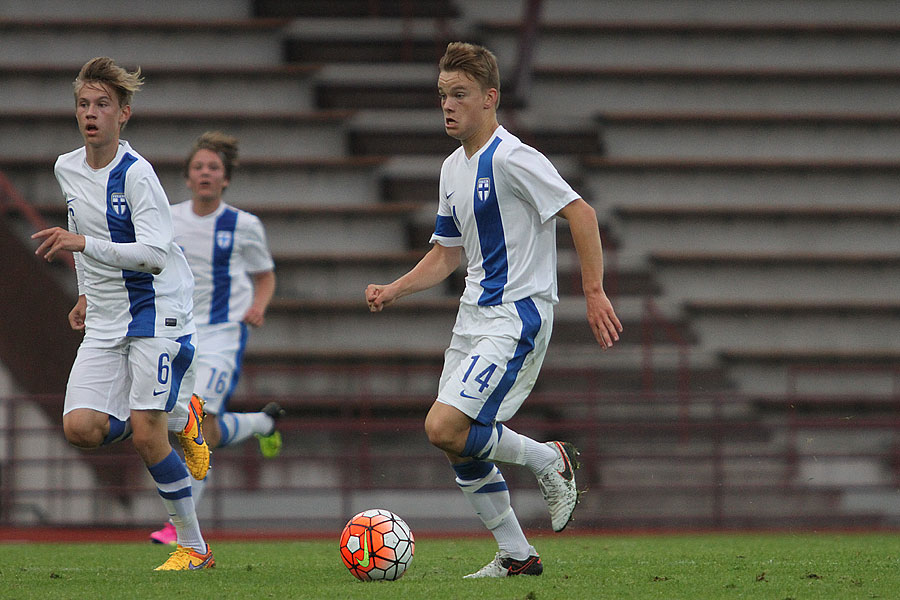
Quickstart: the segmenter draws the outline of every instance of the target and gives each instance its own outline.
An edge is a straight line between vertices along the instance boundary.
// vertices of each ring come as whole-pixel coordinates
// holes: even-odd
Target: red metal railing
[[[827,527],[888,525],[893,517],[890,506],[881,511],[846,506],[843,500],[856,494],[880,494],[891,498],[899,482],[896,468],[899,415],[860,412],[852,419],[826,414],[791,415],[786,397],[781,408],[769,406],[764,416],[728,417],[731,402],[754,403],[751,398],[691,393],[694,416],[682,421],[668,418],[680,412],[680,395],[642,393],[535,394],[509,426],[538,439],[572,439],[582,450],[579,484],[590,489],[579,509],[577,525],[582,528],[703,527],[764,527],[811,524]],[[435,490],[453,496],[451,474],[442,455],[428,444],[421,426],[428,404],[418,397],[363,395],[323,397],[278,397],[290,414],[279,425],[287,442],[283,454],[275,460],[261,460],[253,443],[213,453],[214,476],[206,494],[206,527],[297,530],[334,527],[366,498],[411,497],[432,503]],[[99,452],[85,453],[57,444],[59,448],[35,456],[34,447],[52,446],[34,440],[62,440],[62,432],[52,425],[23,425],[22,418],[33,399],[23,396],[2,399],[0,436],[4,440],[0,469],[0,525],[120,525],[110,507],[117,504],[128,525],[155,525],[161,515],[147,514],[146,506],[153,506],[155,490],[134,456],[135,469],[123,474],[121,482],[93,485],[83,479],[84,466],[122,459]],[[872,481],[811,481],[795,470],[796,460],[809,467],[824,461],[851,465],[843,470],[853,480],[853,465],[863,463],[887,474]],[[786,435],[792,428],[825,438],[832,436],[868,442],[808,448],[802,439]],[[503,471],[520,496],[535,492],[534,480],[525,469],[508,468]],[[76,524],[68,517],[69,508],[92,498],[98,508]],[[429,505],[428,528],[443,526],[441,505]],[[240,402],[243,408],[259,406],[271,397],[246,397]],[[523,511],[525,527],[541,527],[543,516],[534,517]],[[281,510],[261,514],[257,508],[280,499]],[[874,434],[884,437],[880,445],[870,443]],[[235,512],[235,503],[243,504],[248,510]],[[477,528],[477,519],[460,526]],[[860,399],[846,398],[848,407]]]
[[[48,227],[46,220],[40,214],[18,191],[4,174],[0,171],[0,213],[7,215],[13,213],[18,213],[28,221],[34,231],[38,231]],[[74,258],[70,252],[61,252],[60,257],[68,266],[74,270]]]

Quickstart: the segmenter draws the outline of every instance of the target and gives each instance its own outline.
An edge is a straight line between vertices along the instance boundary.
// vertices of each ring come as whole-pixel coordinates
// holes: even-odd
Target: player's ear
[[[489,109],[496,106],[497,101],[499,93],[496,88],[489,88],[485,94],[484,109]]]
[[[120,113],[119,122],[120,127],[124,125],[130,119],[131,113],[131,108],[130,104],[123,106]]]

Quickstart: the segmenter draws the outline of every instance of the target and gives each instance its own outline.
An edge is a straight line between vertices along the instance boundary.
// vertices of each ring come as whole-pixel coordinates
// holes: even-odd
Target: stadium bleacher
[[[723,4],[705,0],[609,2],[543,0],[529,88],[501,110],[500,121],[547,154],[599,213],[607,256],[607,286],[627,330],[616,349],[600,353],[584,322],[577,261],[565,226],[559,226],[561,302],[546,367],[520,421],[534,436],[570,435],[585,448],[583,482],[591,488],[577,521],[593,527],[756,526],[886,523],[900,515],[892,500],[899,468],[890,462],[897,440],[881,427],[874,444],[853,442],[871,431],[850,427],[825,451],[837,454],[823,473],[798,438],[792,399],[803,399],[805,432],[819,440],[832,436],[836,389],[845,416],[900,400],[900,69],[900,21],[886,2],[803,0],[775,5],[765,0]],[[526,2],[489,0],[343,0],[325,3],[269,0],[188,3],[163,0],[151,14],[140,2],[95,2],[85,11],[51,0],[23,3],[0,1],[0,139],[0,170],[49,223],[65,219],[51,167],[57,154],[80,145],[71,112],[71,82],[83,61],[102,53],[143,69],[147,80],[124,136],[153,163],[173,203],[187,197],[180,168],[191,140],[207,129],[222,129],[240,138],[242,159],[225,199],[262,217],[276,261],[278,289],[265,326],[252,336],[236,401],[247,408],[274,394],[288,407],[286,460],[265,465],[242,453],[217,452],[216,501],[200,515],[219,524],[274,525],[291,506],[291,527],[340,521],[349,508],[386,499],[413,523],[440,503],[448,523],[467,513],[453,494],[442,458],[426,444],[420,423],[435,387],[464,273],[375,317],[362,302],[365,283],[391,280],[411,267],[426,248],[435,210],[440,162],[455,145],[442,131],[435,88],[436,64],[447,41],[466,38],[495,49],[507,78],[516,68]],[[56,500],[41,505],[40,517],[11,507],[0,514],[12,523],[44,519],[125,522],[156,509],[141,489],[103,516],[85,508],[89,490],[78,490],[78,507],[63,515]],[[520,473],[521,515],[527,527],[543,524],[539,499]],[[363,422],[370,444],[362,458],[341,447],[346,432]],[[34,392],[16,372],[31,367],[0,357],[10,374],[8,396]],[[27,421],[54,439],[52,407]],[[74,294],[70,273],[56,271],[62,298]],[[863,485],[846,474],[862,464],[873,474]],[[13,207],[5,215],[23,235],[28,226]],[[404,473],[397,461],[415,452],[415,472]],[[265,503],[255,522],[247,521],[246,504]],[[52,479],[31,465],[21,470],[42,481]],[[400,420],[399,432],[381,429],[391,417]],[[79,457],[49,442],[47,452]]]

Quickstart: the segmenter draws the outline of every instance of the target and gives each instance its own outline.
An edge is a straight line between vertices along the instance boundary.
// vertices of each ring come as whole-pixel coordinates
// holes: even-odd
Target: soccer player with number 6
[[[411,271],[389,284],[370,284],[365,291],[369,309],[376,313],[394,301],[442,282],[459,266],[463,250],[468,261],[466,283],[440,379],[437,397],[426,418],[425,429],[431,443],[445,452],[455,472],[457,484],[500,547],[493,561],[466,578],[540,575],[544,569],[536,549],[528,543],[511,505],[506,481],[495,463],[523,465],[534,471],[550,513],[552,529],[561,532],[571,519],[579,497],[574,475],[577,451],[571,443],[556,441],[540,443],[502,425],[516,413],[535,384],[549,341],[557,296],[555,217],[567,219],[580,263],[589,324],[598,343],[606,350],[618,340],[622,327],[603,288],[602,250],[596,212],[570,187],[541,153],[523,143],[497,123],[500,75],[494,55],[484,47],[458,42],[449,44],[439,66],[438,89],[446,133],[462,143],[444,162],[441,170],[438,209],[431,249]]]
[[[130,438],[150,473],[177,532],[177,548],[158,570],[192,570],[214,567],[214,558],[200,531],[192,495],[191,476],[203,479],[209,466],[209,451],[201,433],[203,409],[201,400],[192,394],[194,379],[195,326],[192,314],[193,276],[175,239],[168,199],[150,163],[119,137],[131,114],[131,98],[143,83],[139,70],[130,73],[104,56],[85,63],[74,83],[76,118],[85,146],[58,157],[54,170],[67,204],[68,229],[56,227],[36,232],[32,238],[42,240],[35,253],[51,262],[61,250],[74,252],[79,297],[68,318],[71,328],[85,332],[69,377],[63,409],[63,429],[68,442],[80,448],[93,448]],[[175,431],[185,454],[185,463],[171,447],[167,431]]]

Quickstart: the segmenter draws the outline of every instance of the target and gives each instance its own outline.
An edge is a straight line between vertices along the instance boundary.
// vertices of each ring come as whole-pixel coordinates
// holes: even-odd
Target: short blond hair
[[[217,154],[223,162],[226,178],[230,180],[233,168],[238,165],[238,139],[219,131],[209,131],[204,133],[196,140],[187,157],[184,166],[184,175],[187,179],[189,171],[190,164],[197,152],[204,149],[209,150]]]
[[[488,49],[478,45],[462,42],[450,42],[447,47],[445,53],[438,64],[441,71],[450,72],[460,71],[466,74],[479,84],[484,92],[492,87],[498,91],[497,105],[499,105],[500,83],[499,67],[495,55]]]
[[[81,69],[73,84],[76,101],[81,90],[87,83],[98,83],[111,89],[119,103],[120,108],[130,105],[135,92],[139,90],[143,84],[143,78],[139,67],[132,73],[119,66],[110,57],[96,57],[87,62]]]

